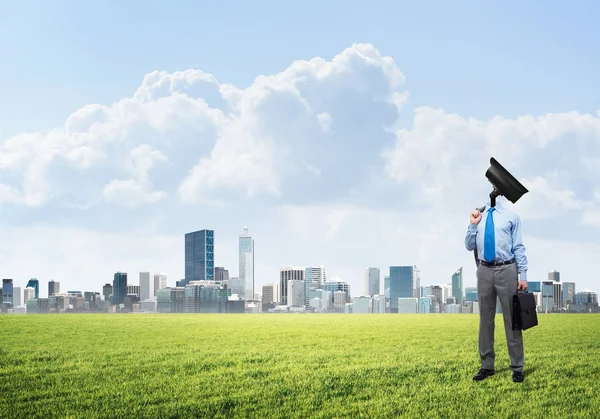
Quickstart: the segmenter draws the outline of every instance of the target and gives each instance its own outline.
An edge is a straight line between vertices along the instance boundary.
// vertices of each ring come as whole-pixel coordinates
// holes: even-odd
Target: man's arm
[[[512,234],[512,251],[515,257],[518,269],[520,276],[520,280],[527,281],[527,275],[528,263],[527,258],[525,252],[525,247],[522,241],[521,223],[520,216],[516,213],[513,221]]]
[[[477,226],[477,225],[478,224],[469,224],[466,234],[465,241],[465,246],[468,251],[472,251],[476,249]]]

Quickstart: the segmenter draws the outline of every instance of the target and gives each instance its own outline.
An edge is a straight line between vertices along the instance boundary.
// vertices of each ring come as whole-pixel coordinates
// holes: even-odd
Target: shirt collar
[[[505,209],[501,202],[500,203],[497,199],[496,203],[495,208],[494,206],[496,212],[502,213]],[[491,204],[488,200],[488,202],[486,205],[486,210],[490,211],[488,210],[491,208]]]

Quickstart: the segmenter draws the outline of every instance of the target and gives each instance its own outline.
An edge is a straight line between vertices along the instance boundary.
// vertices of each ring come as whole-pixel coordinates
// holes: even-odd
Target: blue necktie
[[[495,242],[494,225],[492,212],[496,209],[492,207],[489,209],[486,221],[485,231],[484,238],[484,258],[487,262],[491,262],[495,257]]]

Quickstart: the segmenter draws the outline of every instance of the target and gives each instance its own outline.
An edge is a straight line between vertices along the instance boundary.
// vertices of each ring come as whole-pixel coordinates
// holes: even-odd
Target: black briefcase
[[[512,328],[514,330],[525,330],[538,325],[536,302],[534,295],[528,292],[517,292],[513,297]]]

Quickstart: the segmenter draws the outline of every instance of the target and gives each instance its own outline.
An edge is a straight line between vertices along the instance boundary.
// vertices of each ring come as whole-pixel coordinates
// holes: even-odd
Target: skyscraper
[[[39,298],[39,281],[35,278],[31,278],[28,282],[27,287],[30,287],[34,289],[35,291],[35,299]]]
[[[103,286],[103,294],[104,298],[107,303],[110,301],[110,297],[113,293],[113,286],[109,283],[108,283]]]
[[[222,267],[215,267],[215,281],[217,281],[223,283],[223,282],[227,283],[229,280],[229,271],[226,269]]]
[[[11,279],[3,279],[2,282],[2,291],[1,296],[2,298],[0,302],[4,303],[5,304],[10,304],[12,307],[13,301],[13,280]]]
[[[372,296],[380,294],[380,269],[372,267],[366,267],[364,272],[365,294],[367,296]]]
[[[331,277],[327,282],[323,284],[322,288],[330,293],[332,299],[330,303],[335,303],[334,299],[335,297],[335,293],[340,291],[344,293],[345,297],[345,302],[348,303],[351,301],[350,285],[346,282],[342,280],[338,277]]]
[[[167,274],[165,273],[154,273],[153,278],[153,288],[152,295],[153,297],[157,297],[158,290],[167,288],[168,284],[167,283]]]
[[[185,284],[187,285],[190,281],[207,280],[214,280],[214,230],[201,230],[185,234]]]
[[[414,284],[413,286],[413,266],[390,266],[390,312],[394,313],[398,313],[398,298],[411,298],[413,295]]]
[[[463,267],[460,267],[452,276],[452,296],[456,299],[456,304],[463,305],[463,277],[462,275]]]
[[[29,299],[35,299],[35,288],[31,287],[26,287],[24,291],[24,294],[23,298],[25,305]]]
[[[563,290],[563,304],[565,307],[568,305],[574,304],[575,300],[575,296],[576,292],[575,287],[575,283],[573,282],[564,282],[562,292]]]
[[[61,293],[60,292],[60,282],[54,281],[55,280],[50,280],[48,284],[48,295],[49,297],[55,294]]]
[[[273,284],[267,284],[262,286],[262,302],[265,303],[271,303],[275,301],[274,296],[274,289]]]
[[[305,281],[301,280],[288,280],[287,299],[287,304],[291,306],[303,306],[305,302],[304,285]]]
[[[117,305],[124,304],[124,300],[127,294],[127,273],[118,272],[114,274],[113,287],[113,295],[112,304]]]
[[[465,288],[465,300],[468,302],[477,302],[478,300],[478,294],[477,287],[469,287]]]
[[[391,276],[387,275],[385,276],[384,277],[384,294],[386,299],[390,299],[390,277]]]
[[[326,281],[326,271],[323,265],[316,266],[310,267],[305,268],[305,281],[310,284],[310,288],[320,288]]]
[[[23,305],[23,295],[21,287],[14,287],[13,290],[13,307],[19,307]]]
[[[553,270],[548,273],[548,281],[556,282],[560,282],[560,272]]]
[[[239,279],[242,283],[244,287],[244,294],[246,299],[254,299],[254,241],[252,237],[249,233],[247,227],[245,227],[239,237]]]
[[[305,270],[304,281],[305,289],[304,293],[305,297],[305,306],[308,307],[309,305],[309,291],[313,288],[319,289],[326,280],[325,268],[321,265],[317,267],[307,267]]]
[[[420,269],[417,268],[417,266],[413,266],[413,287],[414,285],[413,292],[413,297],[418,299],[421,295],[420,296],[421,291],[420,282]]]
[[[150,272],[140,272],[139,277],[140,292],[139,297],[141,301],[145,301],[149,299],[153,294],[154,290],[152,284],[151,286]]]
[[[293,266],[289,266],[280,268],[280,296],[279,300],[282,305],[288,305],[288,281],[295,280],[304,281],[305,269],[300,267]]]

